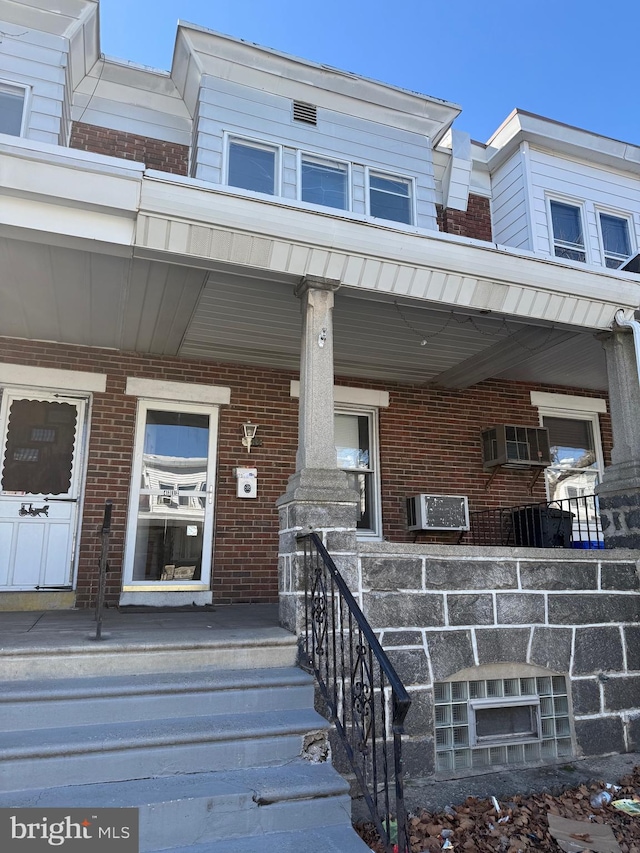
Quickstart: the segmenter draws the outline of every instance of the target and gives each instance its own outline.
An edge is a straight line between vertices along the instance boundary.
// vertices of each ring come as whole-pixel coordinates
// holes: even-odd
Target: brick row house
[[[187,23],[179,23],[170,73],[102,55],[96,0],[62,0],[56,13],[27,4],[0,2],[0,383],[1,394],[0,589],[3,609],[94,606],[104,500],[114,501],[107,602],[111,605],[177,606],[280,601],[282,624],[299,629],[296,531],[319,529],[414,697],[407,762],[445,776],[484,767],[638,748],[640,645],[637,551],[640,544],[639,334],[640,148],[516,110],[484,145],[470,139],[456,105],[276,52]],[[534,541],[474,543],[463,523],[407,523],[407,497],[422,515],[445,495],[472,514],[597,493],[603,532],[570,533],[572,548],[534,550]],[[551,450],[545,465],[489,465],[482,432],[495,427],[498,441],[527,444],[546,427]],[[490,739],[501,714],[530,738]],[[513,714],[513,695],[528,697]]]

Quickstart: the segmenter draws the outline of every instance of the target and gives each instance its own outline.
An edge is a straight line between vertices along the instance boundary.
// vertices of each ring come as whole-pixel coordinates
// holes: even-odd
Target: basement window
[[[495,766],[530,764],[570,756],[573,752],[566,679],[562,676],[532,677],[443,682],[434,683],[435,715],[436,766],[439,773],[452,773]]]

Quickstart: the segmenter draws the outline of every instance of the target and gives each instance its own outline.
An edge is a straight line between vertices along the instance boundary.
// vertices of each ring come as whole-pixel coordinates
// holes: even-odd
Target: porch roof
[[[146,170],[140,164],[5,136],[0,142],[1,205],[0,212],[0,256],[2,263],[0,335],[177,355],[296,368],[299,350],[299,308],[291,289],[304,275],[318,275],[342,281],[336,302],[336,372],[346,375],[463,387],[488,376],[504,375],[599,388],[606,387],[600,348],[592,333],[609,328],[618,309],[631,313],[640,303],[640,278],[634,274],[581,268],[575,263],[538,259],[532,254],[455,236],[387,223],[347,213],[324,213],[293,201],[245,195],[199,181]]]

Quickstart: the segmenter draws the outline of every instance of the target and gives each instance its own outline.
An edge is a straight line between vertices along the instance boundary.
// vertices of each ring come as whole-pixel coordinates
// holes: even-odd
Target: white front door
[[[187,404],[141,401],[139,407],[125,556],[124,589],[128,591],[209,590],[212,554],[215,468],[215,455],[217,440],[218,408]]]
[[[86,400],[17,389],[4,389],[0,410],[0,427],[2,439],[0,465],[0,590],[19,590],[71,588],[73,580],[74,548],[83,473],[83,440]]]

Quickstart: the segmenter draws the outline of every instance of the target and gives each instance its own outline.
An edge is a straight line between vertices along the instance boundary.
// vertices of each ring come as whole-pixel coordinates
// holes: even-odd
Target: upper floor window
[[[372,216],[383,219],[395,221],[407,224],[412,224],[412,183],[409,179],[373,172],[369,172],[369,211]]]
[[[607,268],[617,268],[632,255],[629,231],[629,223],[626,218],[599,212],[599,218],[605,262]]]
[[[346,164],[305,155],[301,156],[301,197],[303,201],[344,210],[348,209],[348,168]]]
[[[586,256],[583,232],[581,211],[580,207],[551,199],[550,203],[554,248],[554,253],[558,257],[585,262]]]
[[[0,81],[0,133],[16,136],[21,136],[23,131],[23,123],[25,112],[27,90],[25,87],[11,84]]]
[[[230,139],[228,147],[228,184],[232,186],[267,194],[276,195],[277,148],[246,140]]]

